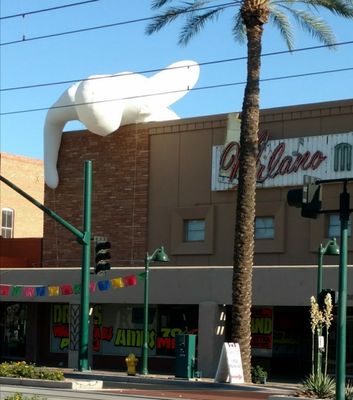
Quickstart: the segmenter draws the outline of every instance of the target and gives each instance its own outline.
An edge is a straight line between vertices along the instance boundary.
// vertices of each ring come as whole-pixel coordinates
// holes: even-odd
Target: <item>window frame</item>
[[[274,216],[270,216],[266,215],[268,216],[257,216],[255,217],[254,226],[254,236],[255,240],[274,240],[275,238],[275,218]],[[266,226],[266,222],[263,227],[256,227],[256,222],[261,220],[264,221],[270,221],[272,222],[272,226]],[[258,236],[257,233],[262,232],[271,231],[269,230],[273,231],[271,236],[261,235],[263,236]]]
[[[14,236],[14,210],[11,208],[7,207],[3,207],[1,210],[1,237],[6,238],[13,238]],[[10,219],[11,221],[10,226],[7,225],[8,221],[8,217],[7,215],[5,219],[3,215],[7,213],[10,214]],[[6,233],[4,232],[10,232],[10,236]]]
[[[327,225],[326,230],[328,239],[329,238],[339,238],[341,237],[340,226],[340,221],[339,214],[335,213],[333,214],[328,214],[327,217]],[[352,228],[351,219],[349,216],[348,225],[348,237],[351,237],[352,233]],[[331,217],[336,217],[338,223],[336,224],[331,224]],[[334,233],[330,232],[331,228],[335,230],[335,232]],[[338,233],[337,231],[338,228]]]
[[[183,220],[183,241],[186,243],[203,242],[205,241],[206,233],[206,222],[204,218],[188,218]],[[191,225],[195,225],[196,222],[201,223],[202,221],[203,225],[201,228],[197,229],[197,228],[193,229]],[[196,236],[200,235],[202,237],[193,239],[193,234],[197,235]]]

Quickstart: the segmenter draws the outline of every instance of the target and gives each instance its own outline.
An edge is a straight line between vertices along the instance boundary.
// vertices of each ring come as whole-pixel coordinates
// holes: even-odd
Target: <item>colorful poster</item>
[[[266,307],[264,308],[252,308],[251,327],[252,338],[251,343],[252,351],[252,355],[255,356],[272,357],[273,341],[273,309],[270,307]]]

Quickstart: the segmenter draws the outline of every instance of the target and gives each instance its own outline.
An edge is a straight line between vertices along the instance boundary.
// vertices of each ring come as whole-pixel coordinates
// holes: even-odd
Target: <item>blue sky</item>
[[[139,22],[39,40],[31,40],[0,46],[1,88],[1,134],[0,149],[4,152],[43,159],[43,128],[46,111],[6,114],[15,111],[50,107],[70,84],[53,85],[23,90],[3,90],[8,88],[72,80],[79,80],[95,74],[107,74],[128,71],[136,72],[165,67],[176,61],[190,59],[200,63],[246,56],[246,47],[234,42],[231,33],[232,11],[230,8],[218,22],[210,24],[185,47],[178,46],[177,40],[180,23],[175,23],[150,37],[144,34],[146,22]],[[323,49],[262,57],[262,79],[348,68],[352,70],[340,72],[266,82],[261,82],[261,107],[266,108],[353,98],[353,44],[338,46],[335,51]],[[133,20],[152,16],[154,12],[150,8],[151,0],[101,0],[87,4],[14,18],[1,20],[1,44],[23,39],[23,35],[28,39],[40,36]],[[242,103],[246,66],[245,60],[202,65],[197,88],[232,83],[240,83],[233,86],[193,91],[171,107],[181,118],[240,111]],[[78,2],[76,0],[0,0],[1,17]],[[333,28],[338,42],[353,41],[353,20],[344,20],[327,14],[323,16]],[[268,24],[265,28],[263,54],[287,50],[285,44],[275,29]],[[295,26],[296,38],[295,49],[321,45]],[[64,130],[78,129],[79,124],[69,123]]]

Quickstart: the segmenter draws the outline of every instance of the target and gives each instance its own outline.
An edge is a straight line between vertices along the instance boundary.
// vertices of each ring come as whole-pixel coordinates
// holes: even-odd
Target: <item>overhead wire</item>
[[[353,67],[348,67],[337,69],[311,72],[298,74],[289,75],[267,78],[260,79],[260,82],[265,82],[304,77],[326,74],[342,72],[353,71]],[[185,91],[185,89],[180,89],[182,90],[169,91],[151,94],[140,95],[121,98],[111,99],[82,103],[75,104],[75,106],[81,106],[85,105],[102,103],[141,98],[159,95],[163,95],[177,93]],[[64,108],[73,107],[73,105],[63,105],[61,106],[57,106],[37,108],[18,110],[5,112],[1,112],[0,116],[19,114],[26,113],[34,112],[45,111],[52,109]],[[232,82],[221,84],[203,86],[190,89],[190,92],[196,91],[213,89],[241,85],[245,85],[247,81],[241,81],[239,82]]]
[[[55,10],[67,8],[94,2],[101,1],[99,0],[88,0],[84,1],[73,3],[68,4],[60,6],[53,7],[40,9],[26,12],[9,15],[1,17],[0,16],[0,20],[10,19],[20,17],[24,17],[28,15],[36,14]]]
[[[40,83],[28,85],[3,88],[0,89],[0,92],[4,92],[37,88],[44,87],[54,86],[58,85],[75,83],[80,81],[84,81],[97,80],[106,78],[106,76],[102,75],[100,76],[94,76],[92,77],[58,81],[44,83]],[[270,52],[262,54],[261,57],[276,56],[276,55],[289,54],[299,52],[314,50],[330,47],[330,45],[319,45],[313,46],[300,48],[291,50],[287,50]],[[177,67],[163,68],[159,68],[143,70],[132,72],[120,73],[117,75],[112,75],[118,77],[136,74],[142,74],[159,72],[163,70],[184,68],[184,66],[175,66]],[[197,65],[204,66],[246,60],[247,56],[238,57],[216,60],[201,62]],[[344,45],[353,44],[353,40],[349,41],[341,42],[335,44],[335,46],[340,46]]]
[[[155,19],[155,15],[150,17],[146,17],[140,18],[108,24],[100,25],[92,27],[78,29],[69,31],[61,32],[39,36],[27,38],[23,36],[22,39],[14,40],[15,41],[4,42],[0,43],[0,46],[4,46],[16,44],[30,41],[46,39],[54,37],[62,36],[72,34],[81,33],[94,30],[103,29],[130,24],[134,23],[143,22]],[[224,7],[224,8],[237,6],[239,4],[235,1],[216,5],[202,7],[198,8],[197,11],[201,11],[218,7]],[[185,13],[194,12],[195,10],[194,8],[192,11],[184,11],[179,13]]]

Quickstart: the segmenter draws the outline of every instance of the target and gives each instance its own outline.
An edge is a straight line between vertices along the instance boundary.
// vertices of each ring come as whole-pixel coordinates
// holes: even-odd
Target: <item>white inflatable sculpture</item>
[[[167,107],[181,98],[196,84],[199,76],[199,65],[192,61],[182,61],[176,63],[148,78],[142,75],[124,72],[119,74],[90,76],[87,80],[80,81],[67,89],[48,111],[44,128],[44,154],[45,182],[51,188],[55,189],[59,181],[57,170],[57,160],[64,126],[68,121],[78,120],[84,124],[89,131],[101,136],[106,136],[114,132],[121,126],[134,123],[178,119],[177,115]]]

